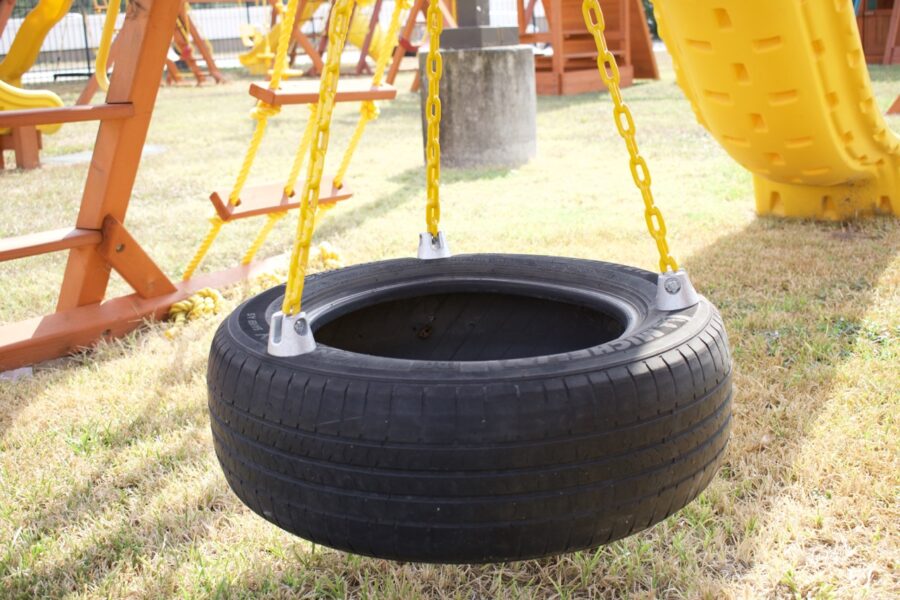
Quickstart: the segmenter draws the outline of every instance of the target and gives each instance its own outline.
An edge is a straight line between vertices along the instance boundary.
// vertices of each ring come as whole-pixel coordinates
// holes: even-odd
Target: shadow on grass
[[[77,484],[67,487],[62,494],[45,493],[38,506],[28,512],[28,518],[0,561],[0,580],[6,597],[55,597],[96,588],[124,569],[138,569],[161,556],[177,554],[180,549],[197,543],[214,530],[214,523],[227,510],[233,511],[239,504],[233,497],[217,497],[225,483],[213,477],[197,483],[183,471],[208,472],[204,465],[211,449],[197,438],[199,431],[208,429],[205,402],[163,407],[161,402],[148,401],[140,413],[112,427],[98,425],[96,420],[72,428],[64,441],[75,455],[92,455],[89,471]],[[171,570],[154,582],[163,589],[177,576],[178,565],[173,563]],[[168,369],[160,369],[153,383],[162,389],[170,385]],[[202,368],[199,359],[175,367],[178,371]],[[175,440],[161,448],[155,442],[174,433]],[[71,377],[77,377],[77,368],[67,371]],[[122,359],[110,355],[106,360]],[[66,385],[65,378],[55,383]]]
[[[757,220],[735,235],[722,238],[685,261],[696,286],[720,308],[729,331],[737,376],[734,435],[717,487],[762,524],[770,519],[778,493],[791,484],[791,467],[832,386],[836,372],[854,351],[854,345],[882,273],[900,251],[900,229],[886,221],[867,222],[856,228],[811,223]],[[204,402],[164,411],[158,403],[149,401],[141,413],[103,435],[89,477],[30,513],[22,542],[0,560],[0,580],[11,596],[54,595],[101,588],[121,572],[145,564],[158,565],[153,574],[160,589],[172,589],[177,583],[184,551],[214,531],[221,514],[238,510],[234,496],[215,496],[225,486],[220,477],[195,486],[183,472],[209,458],[212,449],[191,437],[207,426]],[[453,597],[463,588],[470,573],[477,573],[483,589],[469,589],[467,595],[488,597],[498,592],[495,586],[527,572],[523,585],[536,596],[554,596],[562,589],[572,594],[627,595],[642,589],[683,589],[690,596],[692,570],[680,568],[673,549],[673,528],[662,526],[598,552],[576,576],[570,573],[578,555],[487,567],[435,567],[442,585],[461,587],[439,591]],[[232,582],[211,582],[219,595],[246,595],[249,590],[275,590],[340,597],[364,588],[378,596],[413,597],[419,570],[333,551],[279,559],[273,568],[247,570]],[[353,227],[421,194],[418,168],[395,176],[399,189],[351,216],[357,222],[332,224],[331,233]],[[722,526],[723,515],[701,516],[703,497],[672,518],[686,523],[689,531]],[[126,469],[120,468],[131,447],[177,431],[177,440]],[[737,546],[753,540],[754,533],[736,530],[714,552],[734,564]],[[725,588],[753,566],[753,562],[721,569],[701,564]],[[73,529],[87,529],[107,518],[112,523],[75,548],[64,546]],[[202,369],[202,356],[187,365],[160,371],[155,384]],[[62,544],[59,558],[23,567],[21,561]],[[172,486],[186,486],[177,502],[166,502],[163,514],[152,510]],[[764,433],[772,433],[781,452],[777,454],[755,442]],[[108,501],[126,495],[141,508],[121,502],[110,511]],[[617,568],[627,572],[618,580],[609,577]],[[72,369],[56,383],[78,376]],[[122,359],[127,349],[118,354],[100,360]],[[646,553],[632,552],[635,546],[651,548]],[[623,569],[621,560],[639,561]],[[666,558],[650,563],[652,553]]]
[[[644,590],[683,590],[690,597],[695,591],[697,568],[713,575],[715,585],[725,589],[755,565],[737,559],[737,548],[755,536],[778,509],[777,496],[792,483],[791,468],[812,426],[825,406],[837,371],[852,354],[880,276],[900,251],[900,229],[885,221],[866,222],[859,227],[758,219],[736,234],[721,239],[684,262],[698,288],[718,306],[728,326],[737,375],[734,435],[717,484],[760,524],[754,531],[737,531],[721,537],[723,541],[711,553],[726,557],[727,568],[719,569],[702,559],[707,551],[701,530],[727,530],[729,515],[717,515],[703,496],[668,521],[670,527],[660,526],[601,550],[510,565],[479,566],[475,571],[489,582],[538,573],[525,586],[537,596],[566,593],[616,597]],[[405,583],[415,587],[416,571],[404,566],[338,552],[323,552],[301,564],[285,564],[270,574],[248,573],[233,584],[235,593],[286,584],[299,593],[342,581],[342,592],[357,593],[363,581],[377,597]],[[672,544],[683,545],[684,530],[697,537],[694,570],[681,568]],[[472,567],[434,567],[447,585],[467,585]],[[756,443],[764,433],[772,433],[779,450]],[[497,589],[468,589],[468,595],[489,597]],[[569,575],[573,564],[584,564],[577,577]],[[440,590],[452,597],[459,589]]]

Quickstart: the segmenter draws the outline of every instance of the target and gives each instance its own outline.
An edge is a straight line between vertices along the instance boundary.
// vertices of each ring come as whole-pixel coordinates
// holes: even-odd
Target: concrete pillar
[[[442,115],[440,137],[442,166],[451,168],[514,167],[525,163],[536,155],[536,105],[534,60],[532,47],[518,44],[518,31],[516,27],[490,27],[489,0],[460,0],[457,5],[458,28],[444,30],[441,36],[443,72],[440,88]],[[423,138],[427,131],[424,109],[428,91],[425,64],[427,60],[427,45],[419,52]]]
[[[442,50],[443,72],[440,89],[442,112],[440,136],[442,166],[450,168],[515,167],[524,164],[536,155],[536,107],[533,51],[530,46],[516,45],[510,46],[455,50]],[[418,55],[420,61],[423,137],[427,129],[424,112],[427,87],[425,68],[427,52],[423,51]]]

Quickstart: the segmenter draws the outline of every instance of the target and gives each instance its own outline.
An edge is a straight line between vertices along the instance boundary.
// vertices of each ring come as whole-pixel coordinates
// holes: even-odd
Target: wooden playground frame
[[[169,279],[128,231],[124,224],[175,22],[182,9],[182,0],[131,0],[121,32],[115,72],[103,104],[0,112],[0,127],[34,127],[41,124],[101,121],[75,226],[0,240],[0,262],[65,250],[69,253],[55,313],[0,326],[0,372],[67,354],[92,345],[99,340],[120,337],[150,319],[160,319],[173,304],[206,287],[221,288],[268,271],[281,260],[279,256],[176,282]],[[209,198],[223,222],[297,208],[297,199],[284,197],[282,186],[263,185],[244,188],[239,206],[227,204],[228,190],[215,191]],[[277,91],[252,83],[249,94],[274,106],[317,103],[318,83],[309,81],[284,83]],[[392,100],[397,90],[388,84],[375,88],[357,81],[341,82],[335,101]],[[106,300],[110,271],[115,270],[135,291],[131,294]],[[337,189],[323,179],[320,203],[332,203],[351,197],[348,186]]]
[[[0,326],[0,370],[6,370],[70,353],[103,339],[121,336],[141,325],[145,319],[162,317],[169,306],[204,287],[229,285],[269,268],[265,261],[197,277],[175,284],[162,272],[124,225],[144,143],[158,92],[161,74],[181,3],[173,0],[134,0],[129,3],[121,36],[129,42],[120,48],[115,75],[103,104],[0,112],[0,127],[32,127],[40,124],[101,121],[75,225],[71,227],[0,240],[0,262],[58,251],[68,251],[69,255],[55,313]],[[105,300],[111,270],[115,270],[135,290],[131,295]]]

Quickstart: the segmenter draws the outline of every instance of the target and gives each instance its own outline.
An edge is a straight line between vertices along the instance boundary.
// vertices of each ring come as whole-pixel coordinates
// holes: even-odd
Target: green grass
[[[162,323],[83,355],[42,365],[32,379],[0,383],[0,597],[158,597],[455,598],[862,598],[891,598],[899,595],[898,431],[900,340],[900,223],[887,218],[838,225],[755,218],[750,179],[698,125],[667,68],[661,81],[637,85],[626,92],[669,228],[671,247],[724,316],[735,355],[735,429],[722,472],[697,501],[651,530],[595,551],[521,563],[468,567],[395,564],[314,547],[275,528],[245,509],[227,487],[213,455],[206,411],[205,357],[218,317],[189,323],[170,340]],[[560,254],[621,262],[653,269],[657,263],[605,95],[538,99],[539,157],[519,170],[445,172],[442,223],[455,252],[493,251]],[[210,190],[231,185],[251,129],[245,80],[221,87],[162,89],[148,140],[167,151],[144,159],[126,224],[164,270],[176,278],[205,230]],[[424,193],[418,96],[404,92],[371,127],[350,172],[355,197],[326,218],[316,237],[339,248],[346,263],[411,255],[424,222]],[[0,236],[70,225],[77,211],[86,166],[48,166],[36,172],[3,172],[5,194]],[[65,257],[58,255],[0,264],[0,321],[12,321],[52,310]],[[285,176],[306,112],[295,106],[276,118],[253,178],[261,182]],[[228,226],[203,269],[234,265],[258,222]],[[45,140],[46,156],[90,149],[95,126],[76,124]],[[900,87],[900,68],[874,69],[876,99],[886,109]],[[336,112],[333,145],[338,150],[355,123],[356,107],[342,105]],[[288,250],[295,219],[281,222],[263,254]],[[228,310],[255,288],[245,284],[226,293]],[[60,88],[70,101],[78,89]],[[116,280],[111,293],[127,290]]]

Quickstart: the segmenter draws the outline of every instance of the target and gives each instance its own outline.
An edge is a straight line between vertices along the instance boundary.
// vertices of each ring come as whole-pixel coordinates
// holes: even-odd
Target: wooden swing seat
[[[272,90],[264,85],[252,83],[249,91],[251,96],[273,106],[304,104],[313,104],[318,102],[319,94],[319,81],[296,81],[284,82],[278,90]],[[335,98],[336,102],[359,102],[369,100],[393,100],[397,94],[396,88],[386,84],[376,87],[372,87],[370,81],[366,79],[353,79],[351,80],[339,80],[337,93]]]
[[[216,191],[211,194],[210,199],[219,217],[226,222],[257,216],[286,211],[299,207],[300,189],[296,190],[294,195],[290,197],[285,196],[282,182],[246,187],[240,195],[240,203],[236,205],[230,205],[228,201],[230,190],[226,189]],[[335,189],[331,178],[323,178],[320,187],[319,204],[330,204],[349,199],[353,194],[345,183],[340,189]]]

